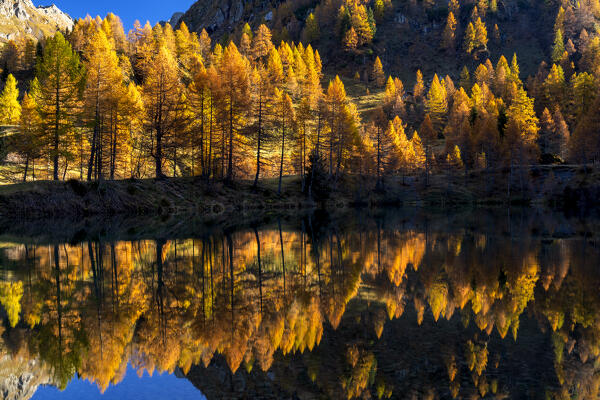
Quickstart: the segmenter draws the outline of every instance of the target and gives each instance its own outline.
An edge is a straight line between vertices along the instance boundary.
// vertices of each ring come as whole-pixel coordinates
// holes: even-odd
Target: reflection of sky
[[[96,385],[86,380],[74,378],[63,392],[50,386],[39,387],[32,400],[88,400],[92,399],[107,400],[127,399],[136,400],[146,400],[165,399],[172,400],[205,399],[207,398],[186,379],[178,378],[174,375],[166,373],[160,374],[155,372],[151,378],[146,372],[140,379],[134,369],[129,366],[125,377],[118,385],[111,385],[102,395]]]

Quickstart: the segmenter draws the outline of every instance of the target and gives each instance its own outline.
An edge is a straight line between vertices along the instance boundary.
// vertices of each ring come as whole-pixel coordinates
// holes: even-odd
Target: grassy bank
[[[232,183],[216,182],[207,183],[199,178],[180,178],[91,182],[68,181],[64,182],[38,181],[0,187],[0,215],[4,218],[71,217],[75,216],[150,215],[194,214],[208,218],[269,211],[320,208],[331,210],[350,207],[409,206],[499,205],[512,203],[521,204],[541,204],[559,208],[595,207],[600,197],[600,173],[597,168],[577,166],[549,166],[515,170],[477,171],[462,174],[438,174],[430,176],[428,184],[423,175],[385,177],[384,190],[375,190],[375,177],[348,176],[326,183],[329,190],[323,198],[312,200],[302,193],[300,177],[291,176],[284,179],[281,196],[277,192],[277,181],[273,179],[262,180],[257,189],[248,181],[237,181]]]

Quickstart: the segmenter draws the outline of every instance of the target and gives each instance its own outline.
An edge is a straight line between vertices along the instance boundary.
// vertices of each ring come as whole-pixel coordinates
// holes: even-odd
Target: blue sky
[[[96,15],[105,16],[108,12],[112,12],[117,15],[122,19],[126,31],[132,27],[135,20],[138,19],[144,24],[147,19],[152,25],[161,20],[167,20],[171,17],[173,13],[178,11],[185,12],[194,2],[194,0],[99,0],[90,1],[80,0],[34,0],[35,5],[48,5],[52,3],[75,19],[84,17],[88,14],[95,18]]]
[[[75,377],[62,392],[51,386],[40,386],[34,395],[32,400],[119,400],[123,399],[142,400],[166,399],[173,400],[206,400],[205,396],[186,379],[178,378],[173,374],[155,372],[151,378],[146,372],[140,379],[132,367],[128,366],[126,375],[119,384],[110,386],[102,395],[97,386],[89,381]]]

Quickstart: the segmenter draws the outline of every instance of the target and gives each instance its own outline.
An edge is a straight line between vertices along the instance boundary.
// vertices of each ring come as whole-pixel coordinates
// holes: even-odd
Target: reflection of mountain
[[[407,393],[440,398],[491,394],[528,398],[524,387],[557,399],[570,392],[582,398],[595,398],[599,384],[600,304],[597,239],[588,235],[592,226],[561,217],[544,219],[532,213],[514,213],[509,217],[481,211],[466,219],[461,216],[391,215],[326,222],[310,217],[292,223],[222,231],[214,226],[210,235],[194,234],[195,239],[117,241],[96,229],[96,240],[69,244],[5,244],[0,247],[0,263],[3,267],[0,300],[6,314],[4,340],[17,350],[9,354],[30,354],[51,372],[57,386],[65,386],[75,372],[103,389],[121,380],[128,362],[140,371],[181,371],[210,398],[282,396],[317,397],[401,396]],[[10,342],[16,331],[24,340]]]
[[[51,374],[47,367],[34,358],[29,357],[21,354],[11,354],[6,348],[2,348],[0,359],[0,398],[7,400],[25,400],[29,399],[33,396],[40,385],[48,385],[52,384],[52,379]]]

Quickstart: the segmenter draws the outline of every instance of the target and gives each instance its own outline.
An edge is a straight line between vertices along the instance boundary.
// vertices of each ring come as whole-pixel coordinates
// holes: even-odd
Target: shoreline
[[[39,181],[0,186],[0,217],[7,219],[33,220],[40,218],[70,218],[100,216],[161,216],[183,214],[197,215],[209,220],[242,214],[287,211],[302,211],[319,209],[330,211],[353,208],[420,207],[438,207],[442,208],[515,205],[524,206],[542,206],[564,211],[574,212],[581,209],[595,209],[600,201],[600,173],[597,168],[577,166],[547,166],[527,169],[526,186],[520,187],[517,177],[511,186],[510,199],[507,195],[507,171],[474,171],[464,175],[431,175],[427,186],[423,175],[386,177],[384,190],[375,190],[376,177],[362,176],[345,176],[331,183],[332,189],[324,199],[311,200],[301,190],[301,179],[296,176],[285,177],[281,196],[277,192],[275,179],[264,179],[255,189],[250,181],[235,181],[230,183],[219,181],[208,183],[201,178],[132,179],[100,182],[62,181]]]

